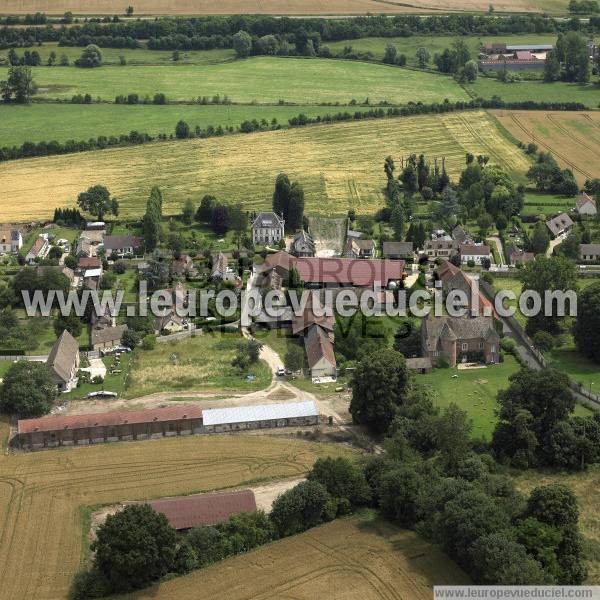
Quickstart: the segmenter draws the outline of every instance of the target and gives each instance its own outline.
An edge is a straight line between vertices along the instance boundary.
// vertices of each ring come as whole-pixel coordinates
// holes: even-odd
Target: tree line
[[[176,124],[175,135],[163,133],[153,136],[147,133],[135,131],[117,136],[101,136],[84,140],[25,142],[20,146],[4,147],[0,148],[0,162],[31,157],[99,150],[111,147],[143,144],[157,140],[197,138],[206,138],[234,133],[236,128],[209,125],[204,128],[196,127],[192,129],[187,122],[181,120]],[[490,101],[479,98],[475,100],[427,104],[413,103],[400,107],[376,108],[351,113],[347,111],[310,117],[302,113],[288,120],[290,127],[300,127],[313,124],[394,117],[404,117],[414,115],[443,113],[482,108],[498,108],[532,110],[585,110],[585,105],[575,102],[537,102],[533,101],[513,102],[506,102],[495,96]],[[247,133],[282,128],[275,118],[270,122],[264,120],[243,121],[236,131]],[[17,102],[23,95],[13,96],[13,89],[19,89],[20,85],[28,86],[32,83],[25,77],[25,82],[20,78],[11,84],[9,78],[7,100]],[[90,99],[85,96],[77,95],[70,101],[74,103],[89,103]],[[125,104],[136,104],[133,100]],[[4,82],[0,82],[1,89]]]
[[[427,17],[400,15],[391,17],[379,16],[368,16],[343,19],[289,18],[274,19],[268,16],[236,15],[227,17],[165,18],[104,23],[96,21],[59,27],[4,27],[0,32],[0,48],[31,46],[41,42],[55,42],[67,46],[86,46],[92,43],[106,47],[136,48],[141,40],[148,40],[149,49],[190,50],[194,49],[233,48],[233,36],[242,29],[257,39],[271,34],[289,42],[300,32],[304,31],[311,35],[318,35],[324,41],[335,41],[368,37],[408,37],[412,35],[494,35],[532,33],[554,33],[579,30],[591,33],[600,30],[600,16],[591,16],[588,22],[577,19],[561,20],[539,15],[513,15],[509,16],[452,14]]]

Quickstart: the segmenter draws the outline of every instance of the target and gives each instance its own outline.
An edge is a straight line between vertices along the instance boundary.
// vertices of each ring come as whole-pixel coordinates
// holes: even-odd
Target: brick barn
[[[31,450],[63,446],[80,446],[108,442],[142,440],[174,436],[293,426],[318,425],[319,413],[314,402],[310,401],[227,408],[203,409],[196,405],[184,405],[135,411],[118,411],[77,415],[54,415],[33,419],[23,419],[18,421],[17,433],[10,442],[13,447]]]

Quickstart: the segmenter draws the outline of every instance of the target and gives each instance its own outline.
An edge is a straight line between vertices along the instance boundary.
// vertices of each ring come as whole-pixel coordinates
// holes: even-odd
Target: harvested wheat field
[[[444,12],[479,11],[488,11],[490,5],[488,0],[443,0],[436,2],[429,0],[409,0],[405,2],[390,0],[190,0],[137,0],[134,5],[136,15],[182,15],[259,14],[318,15],[357,15],[369,13]],[[50,14],[62,14],[66,11],[71,11],[76,14],[121,14],[124,10],[124,5],[114,0],[4,0],[0,12],[6,14],[19,14],[39,12]],[[543,9],[547,11],[566,11],[567,0],[497,0],[493,4],[495,11],[538,11]]]
[[[0,221],[19,221],[51,217],[56,206],[74,206],[78,193],[95,184],[104,184],[120,200],[120,216],[125,218],[141,216],[151,187],[156,184],[162,188],[165,214],[178,214],[186,198],[196,200],[206,194],[213,194],[223,201],[240,201],[249,210],[263,209],[271,205],[272,190],[277,174],[283,171],[304,184],[307,212],[328,215],[343,215],[351,207],[362,213],[372,213],[384,204],[385,177],[382,166],[386,156],[392,155],[398,164],[402,156],[424,152],[430,160],[446,157],[446,166],[451,175],[457,176],[463,167],[466,153],[487,154],[493,162],[521,175],[530,165],[523,152],[501,134],[488,115],[482,111],[438,115],[349,122],[218,138],[154,143],[142,146],[9,162],[0,165],[0,188],[3,197],[11,201],[0,201]]]
[[[89,524],[82,507],[114,503],[124,500],[138,500],[246,485],[255,482],[298,476],[306,472],[319,456],[341,454],[348,451],[338,446],[271,437],[241,435],[173,438],[144,442],[128,442],[82,448],[54,450],[0,457],[0,597],[13,600],[55,600],[66,597],[72,577],[81,566]]]
[[[468,576],[439,550],[426,542],[413,532],[401,530],[382,520],[356,517],[337,520],[299,535],[276,542],[242,556],[231,559],[133,595],[136,600],[148,600],[158,597],[162,600],[183,600],[196,598],[238,600],[292,598],[296,600],[322,599],[335,600],[429,600],[432,596],[433,585],[469,583]]]
[[[535,142],[541,151],[551,151],[562,167],[572,169],[579,183],[583,183],[588,178],[600,178],[600,112],[549,112],[527,111],[502,111],[493,111],[499,122],[515,137],[524,143]]]

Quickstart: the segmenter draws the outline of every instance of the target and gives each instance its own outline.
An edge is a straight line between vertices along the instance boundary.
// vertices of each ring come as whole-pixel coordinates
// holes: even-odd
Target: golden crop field
[[[600,113],[591,111],[581,112],[562,112],[516,111],[499,110],[494,112],[495,117],[512,135],[524,143],[534,142],[543,151],[550,151],[563,168],[571,168],[580,184],[588,178],[600,178]]]
[[[95,184],[104,184],[120,200],[120,216],[128,218],[142,215],[151,186],[160,185],[164,199],[163,211],[167,214],[177,214],[188,197],[198,202],[204,194],[213,194],[223,201],[240,201],[248,210],[263,209],[271,205],[272,190],[277,173],[286,172],[305,186],[306,212],[327,215],[340,215],[353,208],[360,213],[372,213],[384,204],[384,158],[390,154],[400,165],[401,158],[413,153],[425,153],[430,160],[445,157],[449,174],[456,177],[464,166],[465,153],[486,154],[495,163],[517,173],[525,173],[529,163],[523,152],[500,133],[498,127],[484,111],[349,122],[207,139],[154,143],[142,146],[8,162],[0,165],[0,190],[5,201],[0,204],[0,222],[50,218],[56,206],[75,206],[78,193]]]
[[[0,598],[14,600],[57,600],[66,597],[73,575],[80,569],[87,535],[82,507],[104,504],[112,504],[125,500],[139,500],[247,485],[253,482],[297,476],[305,473],[319,456],[340,454],[348,451],[341,446],[322,444],[273,437],[240,435],[236,436],[199,436],[139,442],[131,442],[0,456]]]
[[[348,15],[372,13],[376,14],[385,13],[488,11],[490,4],[489,0],[441,0],[437,2],[430,0],[410,0],[403,2],[392,0],[185,0],[138,0],[133,4],[136,15],[181,15],[260,14],[319,15]],[[19,14],[41,12],[48,14],[61,14],[68,10],[78,14],[122,14],[125,8],[122,3],[114,0],[3,0],[0,13],[9,14]],[[495,11],[523,12],[528,11],[566,11],[567,0],[497,0],[492,3]]]
[[[276,542],[247,554],[220,563],[154,587],[132,596],[137,600],[149,600],[157,597],[163,600],[191,600],[199,597],[199,589],[204,599],[251,600],[278,600],[282,598],[305,600],[320,598],[331,600],[428,600],[432,597],[433,585],[458,585],[470,583],[468,576],[438,549],[425,541],[413,532],[401,530],[382,520],[361,521],[357,516],[338,520],[299,535]]]

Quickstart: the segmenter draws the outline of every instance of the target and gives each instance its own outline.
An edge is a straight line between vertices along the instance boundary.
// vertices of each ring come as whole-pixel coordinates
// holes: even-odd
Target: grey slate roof
[[[437,342],[440,338],[464,340],[471,339],[487,339],[498,335],[493,326],[493,322],[491,317],[452,317],[448,316],[432,317],[431,315],[423,320],[428,350],[435,350],[437,346]]]
[[[414,247],[413,242],[408,242],[383,242],[383,252],[384,256],[395,255],[407,256],[413,253]]]
[[[66,330],[64,330],[52,347],[46,363],[47,365],[62,381],[67,382],[70,380],[72,371],[76,363],[79,351],[79,346],[77,340]]]
[[[127,325],[119,325],[115,327],[107,327],[100,329],[93,329],[91,333],[91,341],[92,345],[100,343],[114,342],[118,344],[121,340],[124,333],[128,328]]]
[[[573,222],[569,215],[565,213],[562,213],[547,221],[546,223],[548,227],[554,236],[557,236],[560,232],[566,228],[573,226]]]
[[[271,212],[262,212],[257,215],[252,225],[253,228],[258,228],[283,227],[284,223],[282,219],[274,212],[270,211]]]

